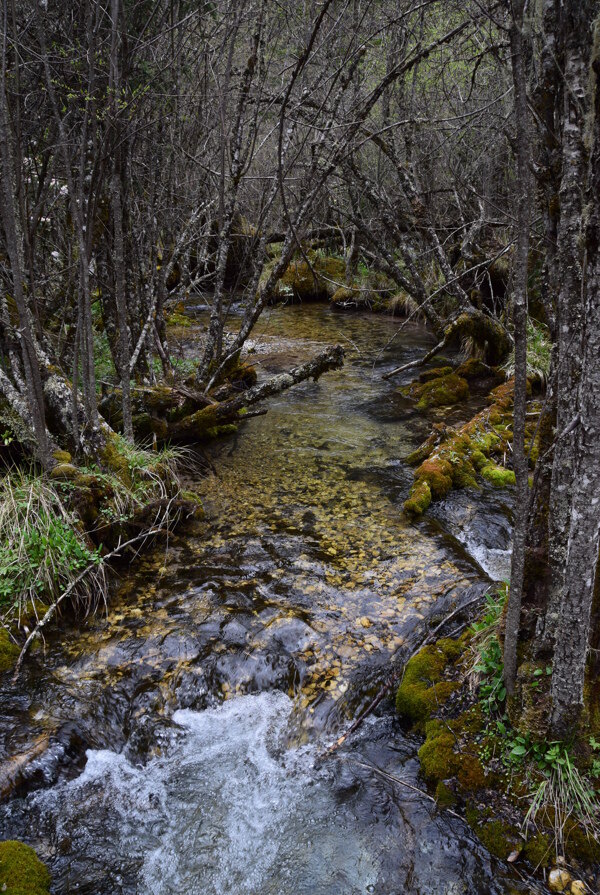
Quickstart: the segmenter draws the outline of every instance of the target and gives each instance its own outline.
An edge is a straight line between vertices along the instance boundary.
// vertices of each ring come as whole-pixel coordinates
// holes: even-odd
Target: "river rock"
[[[572,881],[572,875],[567,871],[557,867],[550,871],[548,879],[548,886],[552,892],[560,893],[569,891],[569,886]]]

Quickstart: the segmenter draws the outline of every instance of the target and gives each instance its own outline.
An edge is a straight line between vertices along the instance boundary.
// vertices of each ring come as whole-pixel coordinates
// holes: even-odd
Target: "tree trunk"
[[[527,392],[527,288],[530,221],[530,192],[529,185],[530,145],[526,85],[525,52],[523,32],[523,0],[513,3],[513,18],[510,34],[513,80],[515,95],[517,216],[517,244],[514,271],[513,312],[515,351],[515,378],[513,424],[513,463],[516,481],[516,494],[510,586],[506,615],[504,647],[504,681],[508,695],[514,692],[517,668],[517,647],[519,634],[525,559],[525,542],[528,511],[528,461],[524,448]]]
[[[583,350],[578,404],[579,424],[574,430],[572,497],[563,587],[557,621],[552,682],[552,728],[555,736],[564,736],[571,730],[583,703],[585,671],[589,651],[591,614],[593,605],[600,541],[600,212],[598,200],[600,190],[600,19],[596,23],[591,90],[594,105],[588,130],[592,143],[587,188],[588,216],[584,239]]]
[[[583,52],[589,43],[589,23],[571,3],[567,3],[563,9],[560,33],[565,42],[564,77],[565,81],[562,136],[562,177],[559,195],[560,217],[557,236],[559,287],[557,315],[557,432],[566,434],[559,437],[555,446],[549,509],[549,541],[550,585],[543,637],[545,649],[553,648],[566,563],[572,494],[575,484],[575,448],[576,432],[570,425],[574,417],[574,398],[581,375],[583,324],[581,265],[581,223],[586,172],[584,140],[585,88],[588,74]]]

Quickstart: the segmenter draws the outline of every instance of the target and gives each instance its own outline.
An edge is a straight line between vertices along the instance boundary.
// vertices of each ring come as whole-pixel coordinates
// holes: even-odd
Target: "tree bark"
[[[523,30],[524,0],[513,3],[513,19],[510,30],[510,40],[515,101],[517,219],[517,245],[514,269],[513,312],[515,350],[515,377],[513,423],[513,464],[516,481],[516,496],[510,583],[505,624],[504,655],[504,682],[509,696],[514,692],[517,668],[517,647],[519,634],[525,560],[525,542],[528,511],[528,459],[524,452],[527,392],[527,289],[530,228],[530,199],[529,168],[531,163],[526,84],[525,45]]]
[[[583,704],[585,672],[589,650],[591,617],[598,564],[600,536],[600,210],[598,199],[600,192],[600,17],[596,25],[590,94],[594,103],[588,128],[592,144],[587,185],[587,223],[584,230],[583,305],[583,350],[578,400],[579,424],[574,430],[572,497],[565,569],[557,622],[551,694],[552,698],[551,726],[555,736],[564,736],[572,729]]]

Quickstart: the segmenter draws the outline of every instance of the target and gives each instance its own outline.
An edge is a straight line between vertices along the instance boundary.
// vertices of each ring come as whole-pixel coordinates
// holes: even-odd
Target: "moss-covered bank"
[[[591,828],[573,814],[549,803],[533,813],[529,810],[536,796],[551,778],[554,744],[541,743],[512,729],[504,711],[500,670],[489,657],[500,652],[482,653],[477,631],[471,628],[457,639],[444,639],[422,648],[408,663],[396,695],[396,708],[403,721],[425,738],[418,752],[423,778],[441,808],[451,807],[460,812],[488,850],[497,857],[525,863],[530,872],[542,872],[557,860],[556,852],[562,850],[569,869],[565,891],[577,892],[580,880],[596,885],[600,868],[600,845]],[[585,780],[600,793],[600,779],[590,776],[589,759],[583,756]],[[542,674],[535,670],[531,676],[531,686],[536,693]],[[495,642],[495,632],[486,642],[486,650]],[[560,843],[556,836],[560,826]]]
[[[424,444],[407,457],[407,463],[416,467],[414,475],[415,480],[404,506],[405,511],[413,517],[421,515],[433,500],[443,498],[452,488],[477,487],[479,477],[496,487],[504,487],[515,483],[514,472],[506,464],[510,456],[510,445],[512,441],[512,410],[514,395],[514,381],[510,380],[493,389],[487,399],[489,405],[477,414],[468,422],[457,429],[441,425],[434,425],[431,435]],[[435,384],[434,394],[441,394],[439,381],[461,379],[456,373],[445,374],[418,385],[420,395],[425,396],[425,388]],[[535,423],[532,417],[528,425],[528,438],[533,438],[535,430]],[[467,386],[466,379],[461,380]]]

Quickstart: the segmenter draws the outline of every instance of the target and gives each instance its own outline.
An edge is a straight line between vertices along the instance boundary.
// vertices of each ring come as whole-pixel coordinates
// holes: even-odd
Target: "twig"
[[[432,803],[437,806],[437,800],[432,796],[423,790],[405,780],[379,768],[375,765],[362,761],[353,756],[349,755],[343,757],[351,761],[356,764],[377,774],[385,779],[403,786],[418,794]],[[447,812],[464,822],[464,818],[450,808],[446,808]]]

